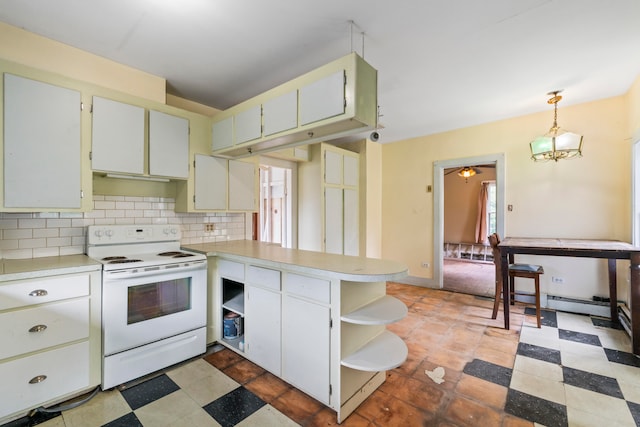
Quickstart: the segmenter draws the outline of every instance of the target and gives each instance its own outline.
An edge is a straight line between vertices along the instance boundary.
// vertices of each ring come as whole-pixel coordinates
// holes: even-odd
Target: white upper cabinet
[[[222,210],[226,209],[227,203],[227,160],[225,159],[202,155],[195,155],[195,209],[212,210]]]
[[[273,152],[321,141],[327,141],[375,128],[377,124],[377,71],[356,54],[353,53],[309,72],[219,113],[213,118],[212,153],[234,159],[259,154]]]
[[[334,184],[339,185],[343,183],[342,174],[343,176],[343,155],[337,152],[327,150],[324,152],[325,156],[325,184]]]
[[[256,209],[255,197],[256,193],[255,189],[256,181],[256,169],[255,164],[236,160],[229,160],[229,210],[252,211]]]
[[[264,103],[262,107],[263,111],[263,133],[266,136],[292,129],[297,128],[297,119],[298,95],[297,91],[292,91],[274,98]]]
[[[81,94],[77,91],[5,73],[4,78],[4,208],[61,209],[81,209]]]
[[[261,137],[261,108],[259,105],[242,112],[236,115],[234,124],[235,130],[235,143],[238,144],[250,141]]]
[[[234,117],[232,116],[224,120],[212,124],[212,149],[215,153],[215,151],[233,146],[233,121]]]
[[[152,110],[149,110],[149,175],[173,177],[187,179],[189,176],[189,122],[187,119]]]
[[[94,96],[93,101],[92,140],[92,170],[142,175],[144,173],[145,115],[144,108]]]
[[[343,114],[345,110],[345,74],[343,70],[339,70],[326,77],[301,88],[300,91],[300,119],[301,125],[306,125],[318,121]]]

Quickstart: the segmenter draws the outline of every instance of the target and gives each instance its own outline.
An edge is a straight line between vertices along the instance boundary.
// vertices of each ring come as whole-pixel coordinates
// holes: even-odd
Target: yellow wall
[[[499,153],[505,153],[505,204],[513,204],[513,212],[505,212],[505,235],[512,236],[583,238],[630,240],[630,152],[627,96],[622,96],[569,107],[559,106],[558,119],[560,127],[584,134],[584,156],[578,159],[547,163],[536,163],[530,160],[529,143],[535,136],[547,131],[553,120],[553,110],[540,113],[383,145],[382,257],[403,262],[408,265],[410,276],[428,278],[433,276],[433,216],[434,193],[428,193],[425,186],[433,184],[433,162],[437,161]],[[579,267],[587,277],[574,274],[575,260],[560,258],[550,261],[545,280],[550,281],[552,275],[563,275],[566,285],[558,289],[548,285],[546,291],[558,295],[591,297],[606,281],[606,262],[587,260],[598,264]],[[421,261],[430,261],[431,269],[420,268]]]

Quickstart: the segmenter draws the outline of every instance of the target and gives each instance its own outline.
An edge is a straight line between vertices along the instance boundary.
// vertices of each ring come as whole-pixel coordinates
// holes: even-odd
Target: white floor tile
[[[576,409],[580,411],[586,412],[605,419],[610,420],[610,422],[603,425],[610,425],[612,420],[623,425],[635,425],[633,418],[625,400],[612,397],[577,387],[565,384],[566,404],[568,408]]]
[[[565,404],[565,395],[564,384],[560,381],[556,381],[536,375],[532,375],[521,371],[513,371],[510,386],[510,388],[550,401],[560,404]]]
[[[266,405],[236,425],[238,427],[295,427],[299,425],[274,408],[270,405]]]
[[[626,421],[617,421],[605,418],[592,413],[587,412],[571,407],[567,407],[567,417],[569,426],[576,427],[600,427],[604,426],[611,427],[635,427],[635,423]]]
[[[607,360],[606,355],[603,348],[598,346],[571,341],[567,340],[561,340],[560,347],[561,353],[573,353],[579,355],[583,357],[600,359]]]
[[[557,318],[558,328],[561,329],[579,332],[588,333],[594,333],[595,327],[590,317],[585,315],[581,315],[573,314],[569,313],[557,312]]]
[[[519,371],[531,375],[539,376],[552,381],[563,381],[563,375],[561,366],[556,364],[547,362],[532,358],[520,355],[516,355],[513,371]]]
[[[607,359],[604,353],[595,357],[589,357],[573,352],[561,352],[561,359],[562,365],[575,369],[588,372],[606,376],[613,377],[611,370],[610,363]]]
[[[539,346],[557,350],[560,350],[560,341],[557,328],[552,328],[543,326],[541,329],[523,326],[521,331],[520,342]]]

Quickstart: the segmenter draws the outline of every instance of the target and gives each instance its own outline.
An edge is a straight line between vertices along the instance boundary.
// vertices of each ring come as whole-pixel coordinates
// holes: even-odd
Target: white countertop
[[[79,273],[98,270],[102,270],[102,265],[98,262],[85,255],[69,255],[65,256],[46,257],[23,259],[4,259],[0,260],[0,282],[42,277],[54,275]]]
[[[261,265],[288,270],[294,272],[316,274],[321,270],[328,277],[344,280],[365,282],[395,280],[405,277],[408,273],[408,268],[399,262],[378,259],[330,254],[312,251],[283,248],[279,245],[247,240],[233,240],[225,242],[182,245],[183,249],[201,253],[211,256],[217,256],[227,259],[248,262],[259,260]]]

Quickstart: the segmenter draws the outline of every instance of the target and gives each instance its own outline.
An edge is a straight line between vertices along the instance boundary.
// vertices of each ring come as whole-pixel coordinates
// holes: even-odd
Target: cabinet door
[[[346,186],[353,186],[357,187],[359,182],[359,158],[357,155],[353,156],[348,155],[344,155],[343,160],[343,184]]]
[[[325,404],[329,404],[330,364],[330,308],[287,295],[283,297],[282,324],[282,377],[286,381]]]
[[[4,206],[8,208],[53,208],[76,209],[81,207],[81,135],[80,126],[81,116],[80,105],[81,101],[80,92],[4,73]]]
[[[340,185],[343,181],[342,177],[343,173],[343,155],[329,150],[324,151],[325,155],[325,174],[324,179],[326,184],[333,184]]]
[[[227,160],[225,159],[202,155],[195,155],[195,185],[194,185],[195,199],[194,207],[197,209],[212,210],[222,210],[226,209],[227,193]]]
[[[343,191],[341,188],[325,187],[325,252],[336,254],[343,254]]]
[[[149,113],[149,175],[174,177],[187,179],[189,176],[189,122],[187,119],[151,110]]]
[[[300,91],[300,119],[301,125],[305,125],[328,118],[343,114],[345,111],[345,74],[343,69],[326,77],[301,88]]]
[[[298,95],[297,91],[293,91],[267,101],[263,105],[264,136],[267,136],[297,127],[297,107]]]
[[[93,97],[92,146],[92,169],[95,170],[124,173],[139,174],[144,174],[144,141],[145,119],[144,108],[98,97]]]
[[[255,210],[255,165],[252,163],[234,160],[229,160],[229,210],[240,210],[251,211]]]
[[[281,376],[281,321],[280,317],[281,309],[281,294],[254,286],[247,285],[245,289],[245,322],[244,326],[245,338],[245,351],[251,360],[275,375]]]
[[[212,150],[214,151],[233,146],[233,116],[228,118],[217,122],[212,125]]]
[[[343,219],[344,223],[343,228],[343,254],[357,256],[359,255],[359,225],[358,190],[345,188],[343,191]]]
[[[261,137],[261,107],[259,105],[248,110],[241,112],[235,116],[235,143],[239,144],[253,140]]]

